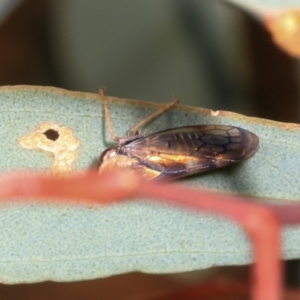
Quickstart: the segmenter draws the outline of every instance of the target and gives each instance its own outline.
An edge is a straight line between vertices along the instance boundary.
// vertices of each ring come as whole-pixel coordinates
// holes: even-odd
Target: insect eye
[[[117,149],[115,148],[109,148],[102,152],[101,156],[100,154],[100,160],[99,158],[100,165],[106,161],[111,159],[112,158],[117,155]]]

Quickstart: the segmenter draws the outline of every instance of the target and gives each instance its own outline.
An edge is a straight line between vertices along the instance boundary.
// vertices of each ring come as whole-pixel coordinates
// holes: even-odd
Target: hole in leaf
[[[50,140],[55,141],[59,138],[59,134],[56,130],[50,129],[46,130],[43,134]]]

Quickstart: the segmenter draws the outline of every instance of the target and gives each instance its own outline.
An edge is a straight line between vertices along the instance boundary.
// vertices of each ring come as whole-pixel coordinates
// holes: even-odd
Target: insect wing
[[[246,160],[255,154],[259,146],[259,139],[254,133],[238,127],[219,125],[201,125],[197,126],[189,126],[170,129],[142,136],[121,147],[121,152],[137,159],[143,165],[149,168],[160,172],[159,179],[173,179],[211,170]]]

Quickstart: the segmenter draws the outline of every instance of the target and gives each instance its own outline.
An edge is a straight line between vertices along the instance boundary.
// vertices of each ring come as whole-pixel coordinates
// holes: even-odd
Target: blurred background
[[[169,102],[175,93],[180,99],[182,104],[237,111],[243,113],[284,121],[297,121],[299,117],[298,101],[299,95],[297,62],[275,46],[269,34],[257,18],[222,0],[203,1],[191,0],[140,1],[136,0],[125,1],[61,0],[0,0],[2,22],[0,28],[0,85],[25,84],[57,86],[72,90],[96,93],[99,87],[106,86],[107,94],[122,98],[129,98],[160,102]]]
[[[272,41],[271,37],[258,18],[243,11],[225,1],[217,0],[206,1],[188,0],[143,1],[139,0],[122,1],[64,0],[0,0],[0,85],[15,85],[19,84],[48,85],[73,90],[96,93],[100,87],[106,86],[108,95],[123,98],[129,98],[160,102],[169,102],[175,94],[180,98],[182,104],[206,107],[218,110],[230,110],[250,115],[288,122],[299,122],[299,63],[279,49]],[[168,276],[143,275],[135,273],[90,282],[61,284],[55,283],[44,283],[33,285],[0,286],[0,295],[4,295],[4,299],[54,299],[136,299],[183,286],[190,281]],[[290,262],[288,269],[288,279],[291,284],[297,284],[297,262]]]

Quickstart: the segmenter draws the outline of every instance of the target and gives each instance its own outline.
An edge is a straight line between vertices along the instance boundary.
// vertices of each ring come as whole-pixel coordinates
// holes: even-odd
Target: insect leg
[[[175,96],[174,95],[174,99],[171,103],[167,104],[160,109],[158,111],[151,115],[146,118],[131,128],[130,131],[133,135],[137,134],[138,129],[143,126],[147,123],[164,113],[168,110],[170,109],[179,103],[179,99]]]
[[[99,93],[101,98],[103,102],[103,104],[105,115],[106,123],[108,127],[109,132],[112,140],[116,142],[120,141],[119,140],[119,137],[116,136],[113,128],[111,118],[109,109],[107,100],[105,96],[105,88],[101,88],[100,90],[99,88]]]

